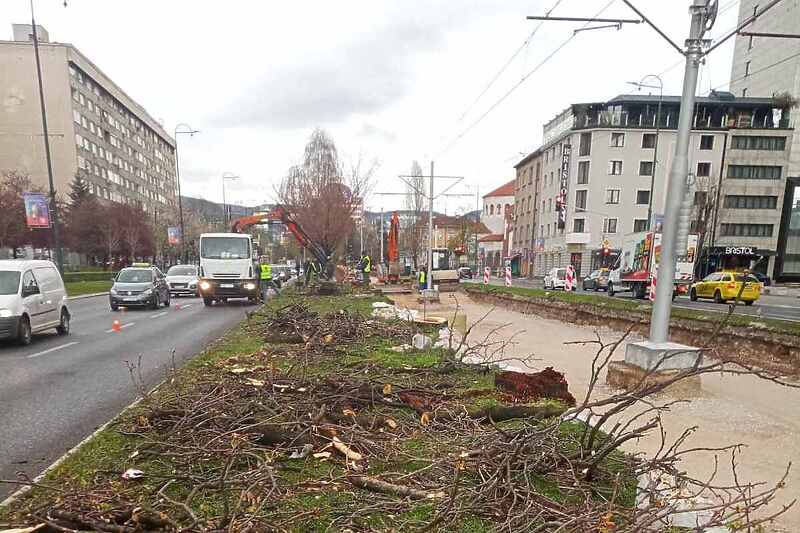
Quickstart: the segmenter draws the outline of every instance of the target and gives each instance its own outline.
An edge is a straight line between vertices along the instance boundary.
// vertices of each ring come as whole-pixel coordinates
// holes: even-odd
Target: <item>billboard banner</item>
[[[566,226],[567,210],[567,199],[569,178],[569,174],[571,158],[571,144],[564,144],[562,150],[562,159],[560,175],[560,189],[559,194],[556,199],[556,204],[558,216],[558,228],[563,230]]]
[[[169,245],[175,245],[180,244],[181,238],[180,227],[167,227],[168,241]]]
[[[48,199],[46,194],[40,193],[22,193],[25,209],[27,226],[30,228],[49,228],[51,225]]]

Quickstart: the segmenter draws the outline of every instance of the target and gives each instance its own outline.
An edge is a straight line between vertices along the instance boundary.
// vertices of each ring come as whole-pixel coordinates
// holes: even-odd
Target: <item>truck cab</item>
[[[205,305],[209,306],[217,302],[225,302],[229,299],[242,298],[252,303],[257,302],[259,293],[258,274],[252,236],[248,234],[232,233],[205,233],[200,236],[200,266],[199,291]]]

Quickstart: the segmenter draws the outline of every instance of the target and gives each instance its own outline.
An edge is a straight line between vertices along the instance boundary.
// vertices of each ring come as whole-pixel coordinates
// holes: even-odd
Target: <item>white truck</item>
[[[245,298],[252,303],[258,302],[259,294],[259,274],[251,235],[238,233],[205,233],[200,236],[200,255],[199,290],[205,305],[209,306],[216,302],[224,302],[232,298]]]
[[[617,268],[613,269],[609,277],[608,296],[614,296],[617,292],[632,291],[635,298],[641,299],[646,298],[654,273],[657,277],[657,271],[661,253],[661,233],[649,232],[639,232],[626,235],[623,242],[622,251]],[[693,280],[698,240],[697,234],[690,234],[687,243],[687,248],[684,254],[677,258],[674,282],[673,299],[676,294],[686,293]]]

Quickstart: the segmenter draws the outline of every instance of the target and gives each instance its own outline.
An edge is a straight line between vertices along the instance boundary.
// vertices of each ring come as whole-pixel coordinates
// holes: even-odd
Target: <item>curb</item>
[[[99,292],[101,293],[96,293],[79,295],[75,296],[67,297],[67,300],[70,301],[85,299],[102,296],[108,295],[108,292]]]

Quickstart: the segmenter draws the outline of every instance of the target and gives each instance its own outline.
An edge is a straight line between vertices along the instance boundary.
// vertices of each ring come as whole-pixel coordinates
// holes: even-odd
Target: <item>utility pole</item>
[[[380,232],[380,264],[383,265],[384,261],[384,210],[382,206],[381,209]]]
[[[30,5],[31,11],[32,33],[40,103],[43,134],[49,187],[50,205],[50,212],[52,227],[53,244],[56,254],[56,264],[59,271],[63,274],[63,252],[60,233],[58,208],[56,200],[52,162],[47,119],[45,100],[39,51],[38,35],[34,13],[34,9],[33,0],[31,0]]]
[[[191,136],[200,131],[192,128],[188,125],[184,123],[180,123],[174,128],[175,150],[176,180],[178,197],[180,232],[182,259],[184,264],[188,263],[188,251],[186,247],[186,239],[182,204],[179,158],[178,139],[178,134],[187,134]]]
[[[426,279],[427,281],[427,290],[433,290],[433,278],[432,274],[433,270],[433,218],[434,196],[434,161],[431,161],[430,170],[429,197],[429,228],[428,251],[428,266]]]

